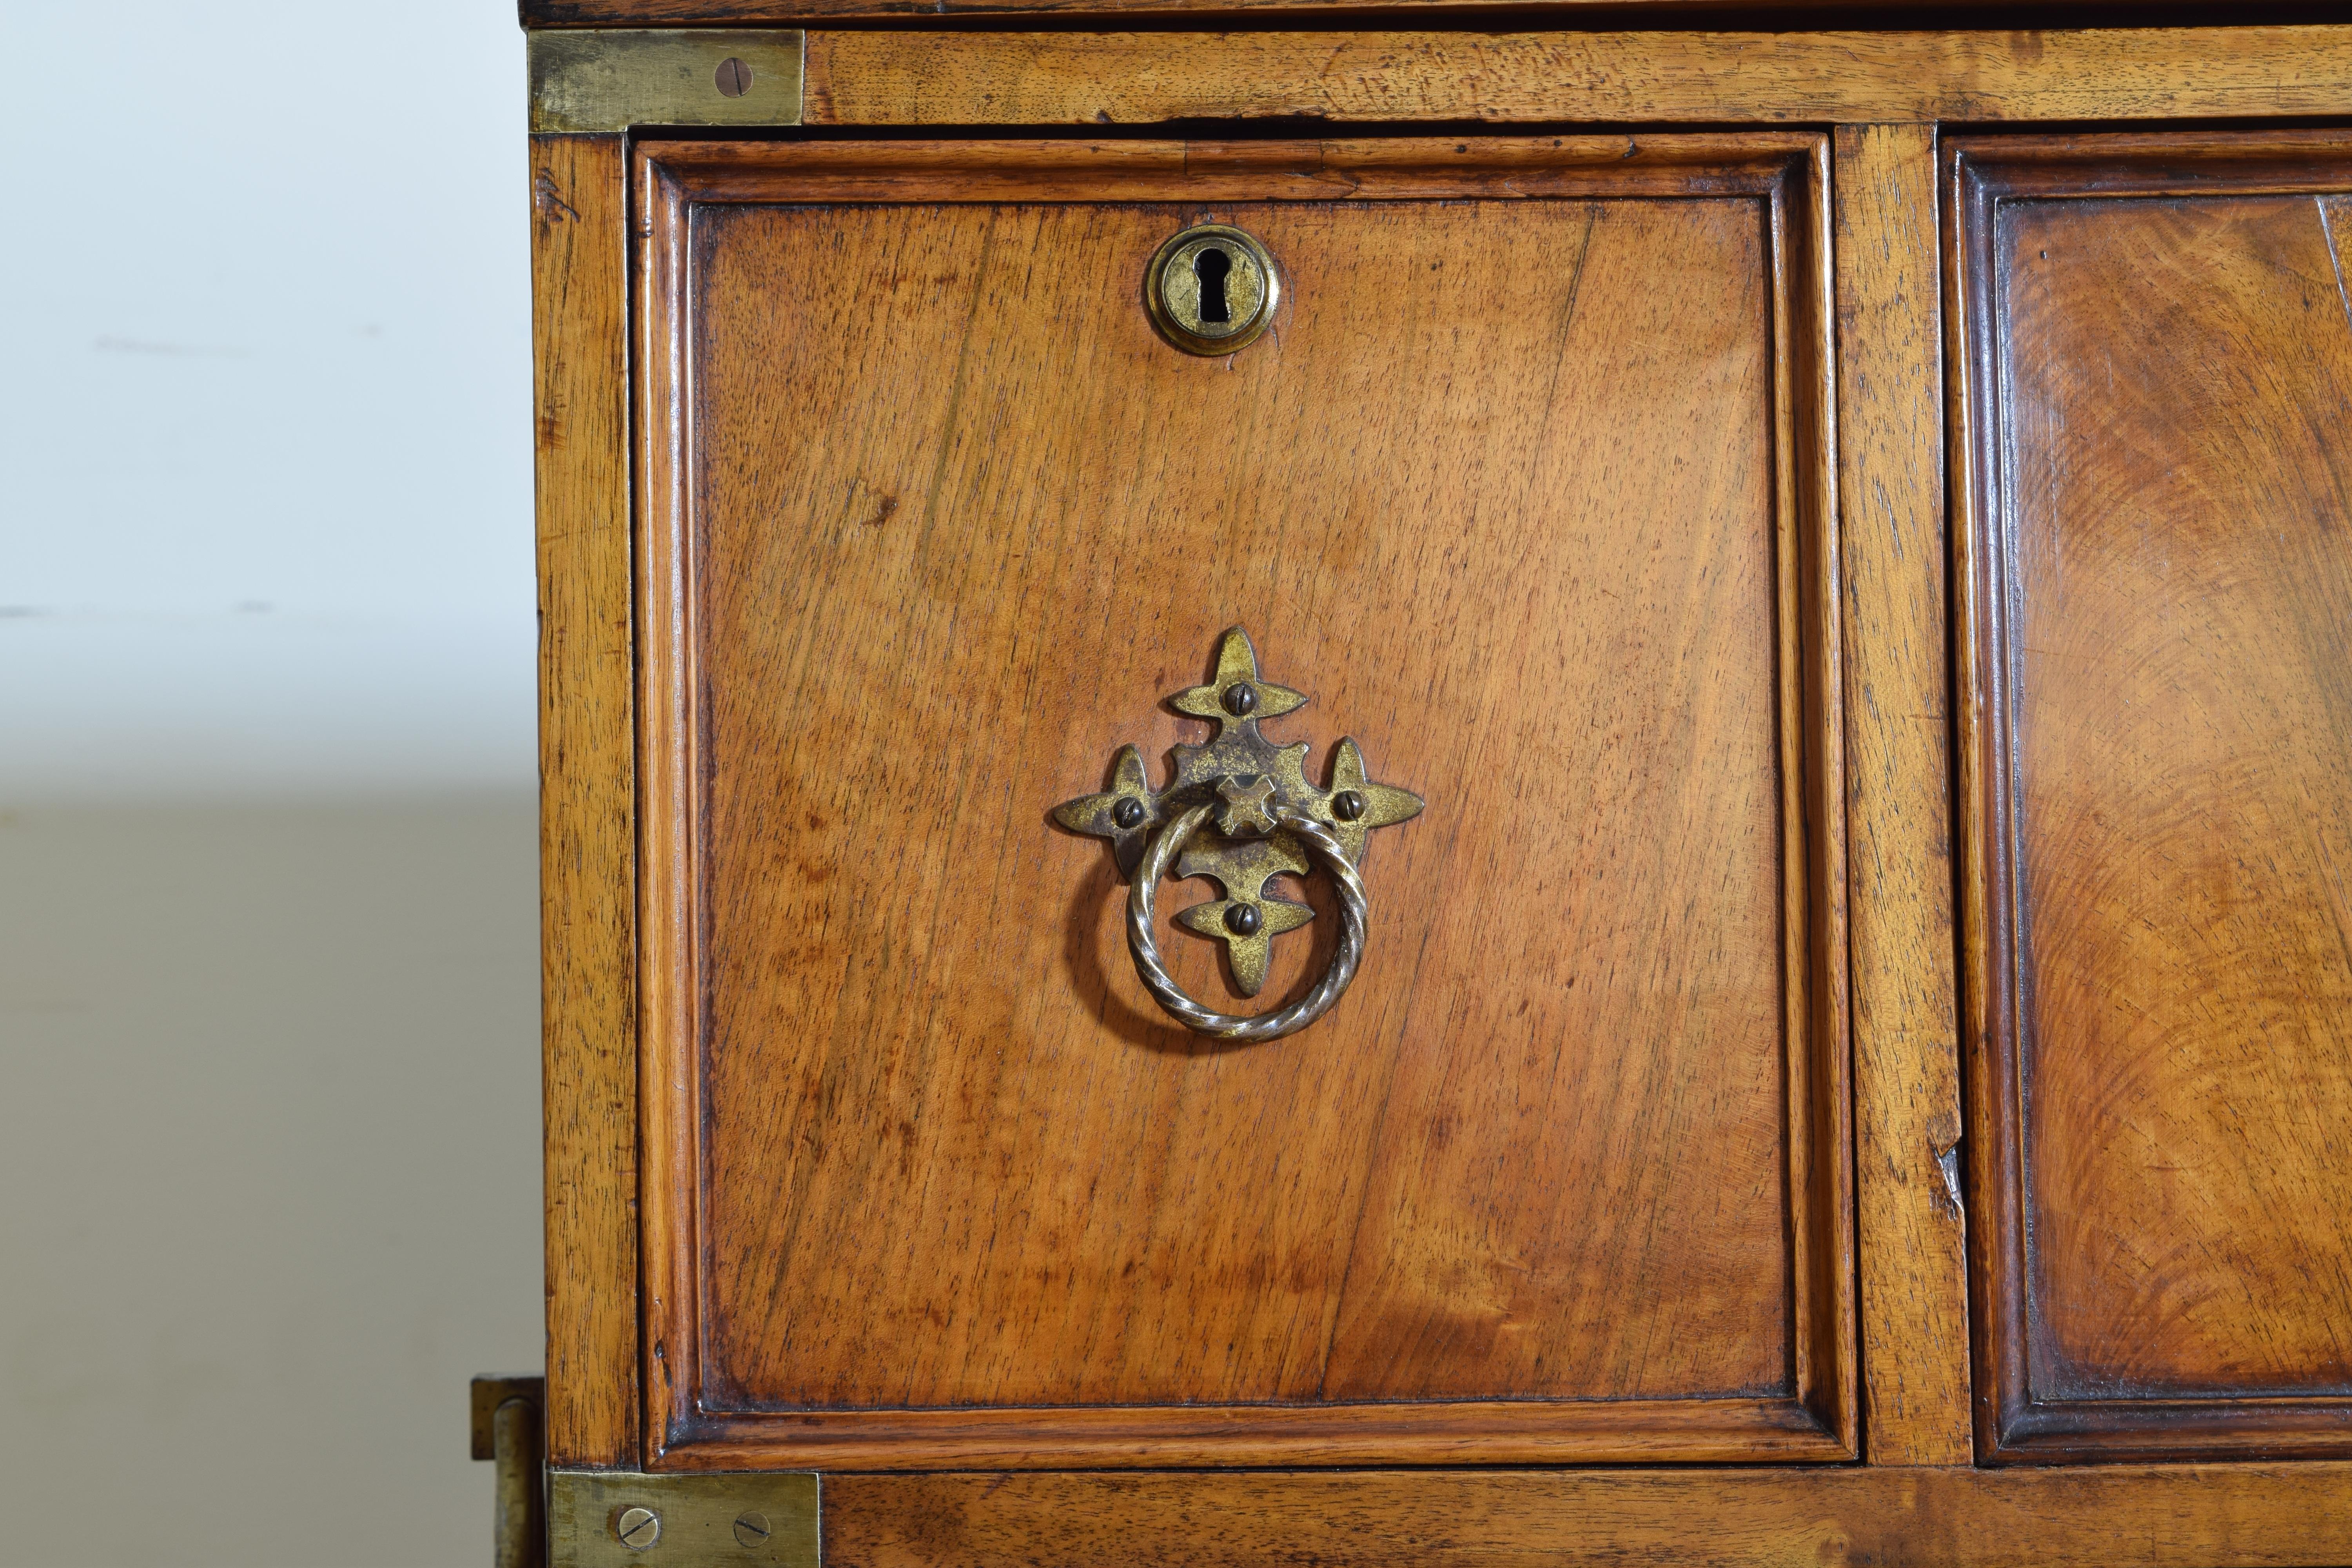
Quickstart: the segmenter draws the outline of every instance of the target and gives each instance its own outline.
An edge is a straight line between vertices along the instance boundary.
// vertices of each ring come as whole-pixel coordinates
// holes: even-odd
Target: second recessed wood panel
[[[1050,200],[818,204],[789,152],[667,176],[721,191],[692,206],[674,300],[684,397],[685,730],[694,780],[681,867],[692,879],[688,1163],[676,1339],[656,1335],[655,1377],[692,1368],[668,1430],[692,1454],[889,1439],[1118,1412],[1139,1436],[1092,1450],[1114,1462],[1206,1451],[1321,1409],[1401,1433],[1285,1452],[1412,1455],[1411,1408],[1431,1411],[1458,1454],[1839,1452],[1843,1132],[1822,785],[1821,647],[1806,642],[1813,417],[1807,304],[1790,300],[1787,155],[1729,174],[1543,168],[1553,200],[1103,200],[1066,166],[1032,175]],[[1431,810],[1372,845],[1370,952],[1353,991],[1321,1025],[1276,1046],[1220,1049],[1161,1018],[1128,966],[1109,856],[1044,820],[1132,740],[1152,762],[1202,727],[1158,709],[1236,621],[1254,631],[1268,678],[1312,694],[1276,738],[1360,741],[1376,775],[1422,790]],[[1202,217],[1243,226],[1274,249],[1291,297],[1265,342],[1229,360],[1188,358],[1154,337],[1135,289],[1160,240]],[[1172,929],[1161,938],[1188,989],[1232,1005],[1213,945]],[[1266,999],[1296,987],[1328,956],[1329,909],[1278,952]],[[1544,1409],[1583,1447],[1545,1447]]]
[[[2352,299],[2346,290],[2352,167],[2340,136],[1967,144],[1958,155],[1971,370],[1972,712],[1979,728],[1970,795],[1981,869],[1973,921],[1980,1053],[1978,1159],[1989,1448],[2011,1458],[2343,1451],[2352,1439],[2352,907],[2345,877],[2352,857]]]

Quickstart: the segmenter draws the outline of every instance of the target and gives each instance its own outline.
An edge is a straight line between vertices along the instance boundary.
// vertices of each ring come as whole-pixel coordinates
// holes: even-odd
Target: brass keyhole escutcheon
[[[1146,298],[1153,321],[1171,342],[1189,353],[1203,355],[1226,355],[1252,342],[1265,331],[1279,301],[1280,283],[1271,255],[1255,238],[1230,226],[1206,225],[1185,229],[1166,241],[1154,255],[1146,277]]]

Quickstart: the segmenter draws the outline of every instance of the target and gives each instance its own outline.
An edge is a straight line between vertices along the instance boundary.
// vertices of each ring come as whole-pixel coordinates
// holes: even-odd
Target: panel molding
[[[646,143],[636,155],[640,460],[639,620],[643,847],[645,1394],[648,1469],[1296,1464],[1844,1460],[1857,1453],[1844,899],[1845,862],[1826,137],[1803,132],[1655,139],[1634,149],[1622,137],[1251,143]],[[1790,1398],[1440,1400],[1359,1404],[728,1411],[703,1398],[699,1205],[702,1187],[698,847],[694,540],[684,441],[691,419],[684,324],[693,210],[714,202],[1288,199],[1694,195],[1752,195],[1769,224],[1779,613],[1787,1033],[1808,1048],[1784,1050],[1792,1301]]]
[[[2305,1397],[2065,1399],[2039,1396],[2032,1386],[2028,1347],[2038,1329],[2030,1285],[2021,1058],[2027,980],[2020,920],[2013,615],[2018,599],[2010,569],[2017,535],[2004,462],[2007,436],[1999,356],[1997,214],[2003,201],[2327,193],[2352,188],[2352,140],[2340,131],[2247,134],[2166,133],[1958,140],[1946,147],[1943,174],[1953,563],[1964,1018],[1970,1131],[1971,1274],[1978,1455],[1986,1463],[2059,1463],[2089,1459],[2197,1459],[2352,1456],[2352,1398]]]

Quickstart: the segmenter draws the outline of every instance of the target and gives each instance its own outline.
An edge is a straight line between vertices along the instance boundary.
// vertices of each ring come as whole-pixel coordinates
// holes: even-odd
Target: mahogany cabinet
[[[2083,16],[2068,30],[1905,29],[1865,9],[1694,27],[1672,5],[1537,8],[1000,0],[950,15],[869,0],[529,0],[541,533],[551,1549],[562,1563],[2345,1563],[2352,1540],[2352,26]]]

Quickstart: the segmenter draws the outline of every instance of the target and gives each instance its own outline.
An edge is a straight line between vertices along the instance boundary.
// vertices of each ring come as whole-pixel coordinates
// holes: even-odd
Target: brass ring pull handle
[[[1175,984],[1161,962],[1154,931],[1155,891],[1160,878],[1216,808],[1206,804],[1190,808],[1154,840],[1130,884],[1128,903],[1128,942],[1139,978],[1162,1007],[1194,1031],[1239,1043],[1272,1040],[1297,1031],[1322,1016],[1348,988],[1361,961],[1366,937],[1367,899],[1363,883],[1337,838],[1320,823],[1289,807],[1276,807],[1272,814],[1276,824],[1310,847],[1332,877],[1339,897],[1342,933],[1325,974],[1304,997],[1276,1011],[1254,1016],[1222,1014],[1196,1003]]]
[[[1153,789],[1136,747],[1120,748],[1110,789],[1062,803],[1052,815],[1065,829],[1110,839],[1119,868],[1129,879],[1127,935],[1138,973],[1155,1000],[1189,1028],[1221,1038],[1249,1043],[1277,1038],[1305,1027],[1330,1009],[1356,975],[1367,940],[1367,895],[1358,869],[1371,829],[1407,820],[1423,809],[1422,798],[1409,791],[1368,780],[1361,752],[1350,738],[1333,747],[1326,786],[1317,787],[1306,779],[1307,743],[1277,744],[1260,734],[1258,723],[1302,707],[1306,695],[1263,680],[1247,635],[1236,626],[1223,634],[1212,682],[1175,694],[1170,704],[1179,712],[1218,724],[1209,743],[1173,748],[1174,776],[1164,788]],[[1217,1013],[1193,1000],[1175,984],[1160,955],[1154,928],[1158,884],[1165,875],[1213,878],[1225,897],[1178,911],[1177,922],[1199,934],[1224,941],[1232,978],[1243,995],[1256,995],[1266,977],[1271,940],[1312,920],[1312,909],[1268,891],[1276,876],[1308,874],[1312,858],[1329,872],[1339,893],[1342,931],[1328,971],[1304,997],[1274,1012],[1250,1016]]]

